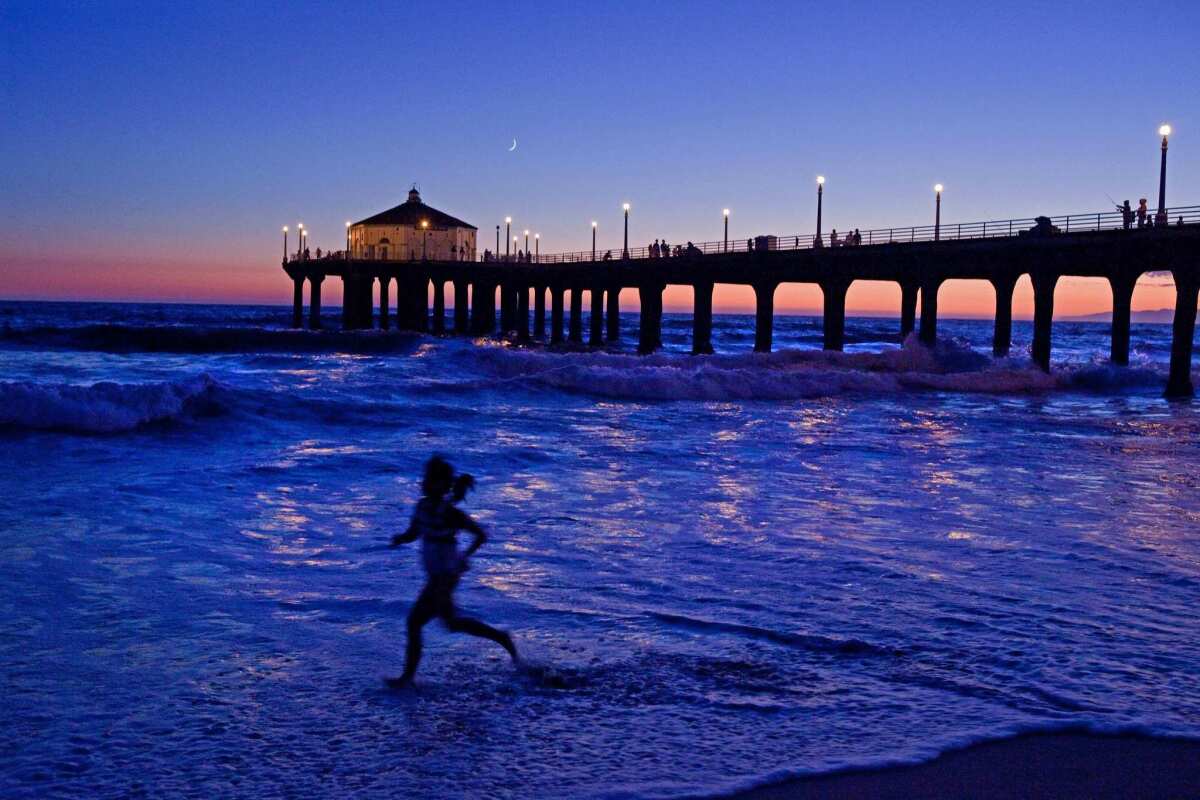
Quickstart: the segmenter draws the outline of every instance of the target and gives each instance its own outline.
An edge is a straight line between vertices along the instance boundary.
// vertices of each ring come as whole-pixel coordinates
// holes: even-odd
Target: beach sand
[[[1200,798],[1200,741],[1121,735],[1100,735],[1085,733],[1049,733],[1025,735],[981,744],[945,754],[929,763],[868,771],[846,772],[798,779],[737,794],[735,800],[794,800],[798,798],[871,798],[875,800],[927,798],[969,798],[979,800],[1006,798],[1087,798],[1095,800],[1110,798]]]

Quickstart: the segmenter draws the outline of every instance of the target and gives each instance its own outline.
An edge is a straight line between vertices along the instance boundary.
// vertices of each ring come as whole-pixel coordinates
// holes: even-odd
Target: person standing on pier
[[[1146,227],[1148,212],[1148,202],[1146,198],[1140,198],[1137,210],[1138,229]]]
[[[1119,211],[1122,216],[1123,228],[1128,231],[1132,226],[1134,215],[1134,213],[1129,200],[1125,200],[1122,206],[1117,206],[1118,213]]]
[[[461,615],[454,602],[453,594],[463,573],[469,569],[468,559],[488,540],[484,530],[469,516],[456,506],[475,483],[468,475],[455,476],[452,466],[439,456],[433,456],[426,464],[422,487],[423,496],[417,503],[408,531],[391,537],[392,548],[421,539],[423,565],[427,575],[427,581],[408,615],[405,671],[400,677],[384,679],[389,686],[399,689],[411,685],[422,655],[422,628],[437,616],[451,632],[464,633],[490,640],[504,647],[514,662],[519,664],[519,657],[510,635],[475,619]],[[456,537],[457,530],[467,530],[475,539],[465,552],[459,552]]]

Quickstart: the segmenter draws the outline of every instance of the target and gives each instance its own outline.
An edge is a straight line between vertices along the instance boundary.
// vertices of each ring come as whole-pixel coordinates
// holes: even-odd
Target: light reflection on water
[[[178,372],[207,371],[223,386],[224,413],[101,436],[24,432],[0,440],[5,462],[21,466],[0,476],[0,658],[7,684],[4,783],[79,796],[132,794],[134,778],[153,796],[198,790],[214,797],[328,793],[331,775],[354,775],[363,796],[595,797],[624,788],[635,794],[686,794],[783,768],[816,769],[926,755],[945,744],[1043,724],[1130,725],[1200,736],[1200,658],[1194,605],[1200,583],[1200,419],[1193,405],[1166,405],[1151,388],[1096,394],[1068,390],[1034,394],[855,391],[818,397],[674,400],[636,395],[650,373],[629,384],[630,400],[603,394],[636,369],[590,356],[556,356],[428,339],[398,355],[289,354],[277,367],[255,355],[0,354],[13,380],[57,364],[71,380],[172,381]],[[492,537],[462,581],[461,606],[512,631],[527,655],[553,675],[544,682],[514,677],[499,649],[429,627],[422,692],[406,697],[382,691],[378,677],[399,671],[406,613],[422,582],[416,547],[388,549],[387,538],[407,525],[423,459],[441,450],[480,480],[464,507],[479,517]],[[729,385],[784,377],[813,368],[757,361]],[[1097,342],[1056,332],[1056,352],[1082,361]],[[990,327],[947,323],[946,330],[988,347]],[[810,325],[780,321],[781,339],[820,336]],[[551,371],[570,386],[530,379]]]

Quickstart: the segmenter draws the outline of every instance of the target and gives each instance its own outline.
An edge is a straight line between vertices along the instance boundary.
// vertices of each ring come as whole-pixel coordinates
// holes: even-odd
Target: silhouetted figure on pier
[[[1137,210],[1137,214],[1138,228],[1142,228],[1146,227],[1148,215],[1148,202],[1146,198],[1140,198]]]
[[[664,237],[661,243],[660,248],[660,256],[664,258],[669,258],[671,253],[669,246]]]
[[[603,261],[612,261],[612,250],[607,250],[602,258]]]
[[[830,236],[830,247],[836,247],[840,246],[840,241],[836,229],[832,229]]]
[[[661,250],[658,238],[650,247],[650,258],[656,258],[660,257]]]
[[[862,239],[860,231],[856,228],[853,235],[854,245],[858,246],[862,244]]]
[[[455,476],[452,466],[438,455],[427,461],[422,487],[423,497],[418,501],[409,527],[405,533],[392,536],[391,547],[421,539],[423,564],[428,579],[407,618],[407,646],[404,673],[398,678],[387,679],[388,685],[397,688],[411,685],[422,655],[422,628],[435,617],[441,619],[448,630],[488,639],[504,647],[515,663],[520,659],[509,634],[475,619],[461,615],[454,602],[453,595],[462,574],[469,569],[468,559],[486,542],[486,534],[475,521],[456,506],[474,485],[474,479],[467,475]],[[469,531],[475,539],[465,552],[459,552],[456,535],[459,530]]]
[[[1134,217],[1134,213],[1129,200],[1125,200],[1123,205],[1117,206],[1117,211],[1121,213],[1123,226],[1124,230],[1129,230],[1132,226]]]

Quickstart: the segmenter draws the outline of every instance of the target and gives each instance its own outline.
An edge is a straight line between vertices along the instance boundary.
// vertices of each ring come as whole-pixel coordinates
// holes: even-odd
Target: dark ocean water
[[[848,319],[846,354],[822,353],[820,319],[778,317],[773,355],[754,355],[752,317],[717,317],[714,357],[690,357],[690,318],[667,315],[664,354],[566,353],[404,334],[286,331],[287,308],[0,303],[0,662],[6,691],[0,729],[0,795],[16,797],[326,796],[403,797],[671,797],[709,794],[793,774],[930,757],[944,748],[1020,730],[1078,726],[1200,736],[1200,405],[1162,400],[1170,327],[1135,324],[1132,368],[1107,365],[1107,325],[1056,323],[1052,375],[1028,364],[1029,324],[1015,323],[1013,359],[990,359],[990,322],[942,321],[937,352],[897,341],[895,319]],[[540,677],[516,674],[496,646],[429,628],[419,692],[387,692],[379,678],[400,671],[405,617],[422,581],[416,550],[387,550],[387,537],[407,523],[423,460],[438,450],[479,478],[466,506],[493,534],[459,592],[465,608],[512,631]],[[636,342],[636,314],[625,315],[627,345]]]

